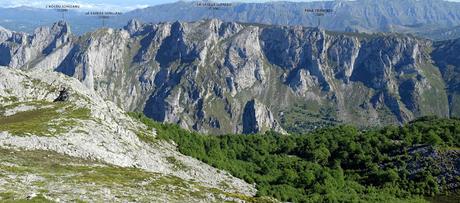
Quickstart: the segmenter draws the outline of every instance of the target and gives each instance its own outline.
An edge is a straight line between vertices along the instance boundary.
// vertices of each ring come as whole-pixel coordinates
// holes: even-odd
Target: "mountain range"
[[[337,0],[335,1],[291,2],[251,3],[236,3],[231,7],[225,7],[214,10],[201,7],[197,7],[195,2],[189,2],[181,1],[174,3],[155,6],[142,9],[138,9],[127,13],[123,16],[126,20],[134,18],[147,22],[152,22],[173,21],[177,20],[184,21],[194,21],[209,18],[217,18],[225,21],[282,25],[299,25],[311,27],[317,26],[318,18],[315,14],[305,12],[305,9],[332,9],[333,13],[327,13],[321,17],[321,23],[320,27],[329,30],[339,31],[394,32],[423,30],[450,27],[455,26],[460,24],[460,3],[441,0],[389,0],[385,1],[373,0],[363,0],[349,1]]]
[[[0,201],[65,202],[81,201],[98,202],[330,202],[338,201],[393,202],[457,201],[458,177],[460,172],[460,67],[457,3],[429,0],[380,1],[360,0],[304,3],[281,2],[260,4],[239,3],[230,8],[211,11],[195,7],[194,2],[177,2],[133,11],[112,19],[110,27],[100,27],[100,21],[88,21],[88,17],[78,12],[67,12],[66,17],[70,22],[63,21],[51,10],[25,8],[0,9],[0,30]],[[313,7],[333,7],[336,13],[324,17],[319,27],[315,27],[316,17],[303,13],[303,9]],[[40,23],[35,19],[47,15]],[[24,13],[14,15],[18,9]]]
[[[53,70],[77,78],[88,88],[97,92],[104,98],[114,102],[125,111],[140,111],[157,121],[175,123],[185,128],[212,134],[239,133],[255,133],[270,130],[281,132],[302,132],[339,123],[348,123],[363,126],[378,126],[388,124],[401,124],[424,115],[436,115],[441,117],[458,116],[460,112],[458,104],[458,71],[456,51],[457,40],[435,42],[410,35],[377,33],[372,34],[332,32],[321,29],[296,26],[282,26],[225,22],[215,19],[187,23],[183,22],[146,24],[133,20],[122,29],[105,28],[79,36],[73,35],[67,22],[59,22],[50,27],[39,28],[33,34],[29,34],[0,29],[0,66],[26,70]]]
[[[334,1],[300,2],[243,3],[233,3],[231,7],[220,8],[216,10],[196,6],[197,1],[179,1],[175,3],[158,5],[127,12],[120,16],[115,16],[106,20],[106,27],[121,28],[131,19],[137,19],[144,22],[153,23],[178,21],[191,22],[206,19],[216,18],[223,21],[249,23],[256,23],[278,25],[298,25],[310,27],[317,27],[319,18],[314,14],[305,12],[305,9],[315,9],[319,8],[332,9],[333,13],[328,13],[322,17],[320,27],[327,30],[354,32],[398,32],[413,33],[420,36],[438,40],[452,39],[459,37],[458,33],[454,30],[446,34],[446,30],[454,29],[460,25],[460,3],[441,0],[389,0],[385,1],[375,0],[365,0],[349,1],[338,0]],[[84,11],[70,11],[65,14],[63,19],[60,13],[47,9],[20,7],[16,8],[0,8],[0,25],[9,29],[19,31],[33,32],[34,28],[50,24],[59,20],[66,20],[71,24],[75,34],[81,35],[89,31],[94,31],[99,28],[103,27],[102,22],[95,17],[86,16]]]

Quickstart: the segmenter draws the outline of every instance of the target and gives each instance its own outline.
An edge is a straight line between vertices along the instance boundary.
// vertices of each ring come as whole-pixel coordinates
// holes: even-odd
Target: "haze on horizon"
[[[0,0],[0,7],[9,7],[7,8],[26,6],[28,7],[43,8],[50,4],[79,4],[83,10],[94,10],[98,9],[111,10],[127,11],[132,10],[139,8],[143,8],[162,4],[171,3],[177,2],[179,0],[132,0],[128,1],[124,0]],[[285,1],[296,2],[327,1],[335,1],[333,0],[213,0],[216,2],[240,2],[245,3],[252,2],[256,3],[271,2]],[[460,2],[460,0],[447,0],[450,1]],[[193,0],[184,0],[187,1],[195,1]]]

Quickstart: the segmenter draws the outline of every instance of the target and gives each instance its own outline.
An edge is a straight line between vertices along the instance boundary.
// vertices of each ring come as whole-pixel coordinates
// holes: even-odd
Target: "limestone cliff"
[[[285,132],[274,118],[273,113],[262,104],[255,100],[250,100],[245,106],[243,114],[243,133],[248,134],[266,131],[268,130],[272,130],[280,132],[285,133]]]
[[[69,48],[52,49],[44,58],[48,67],[78,79],[89,88],[94,90],[124,109],[130,111],[142,111],[148,116],[158,121],[178,123],[182,127],[212,134],[233,133],[244,133],[246,124],[245,108],[247,103],[255,99],[270,113],[257,114],[265,116],[255,120],[270,122],[263,125],[280,132],[316,128],[327,124],[344,122],[366,126],[405,122],[424,115],[449,116],[449,106],[443,78],[431,58],[432,42],[407,35],[389,34],[365,34],[329,32],[314,28],[244,24],[209,20],[190,23],[177,22],[171,23],[145,24],[132,20],[123,30],[103,29],[78,37],[70,37]],[[20,64],[30,64],[24,69],[34,69],[34,59],[25,58],[20,62],[0,63],[13,68]],[[18,47],[20,42],[3,42],[0,47]],[[3,31],[0,40],[16,33]],[[257,130],[262,132],[269,129],[264,127]]]

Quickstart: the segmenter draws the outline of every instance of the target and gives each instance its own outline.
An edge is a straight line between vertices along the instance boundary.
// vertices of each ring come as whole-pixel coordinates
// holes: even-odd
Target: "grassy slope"
[[[33,193],[38,195],[35,199],[36,202],[43,202],[45,196],[49,199],[81,202],[88,201],[108,201],[107,196],[116,197],[109,201],[119,200],[120,201],[158,201],[162,200],[171,202],[195,200],[194,201],[206,199],[208,195],[212,194],[217,197],[224,195],[231,197],[245,198],[251,200],[249,197],[245,197],[232,194],[228,194],[216,189],[203,187],[193,182],[183,180],[176,177],[147,172],[139,169],[129,168],[124,168],[108,165],[94,161],[70,157],[48,151],[17,151],[5,149],[0,149],[0,181],[7,181],[0,188],[0,202],[24,202],[27,196]],[[110,190],[110,195],[105,194]]]
[[[0,110],[1,113],[9,109],[13,109],[19,106],[27,106],[35,109],[19,112],[10,116],[0,116],[0,131],[7,131],[15,135],[23,135],[32,134],[40,136],[50,136],[59,134],[78,124],[79,120],[86,120],[90,118],[90,110],[85,108],[80,108],[70,104],[62,103],[55,103],[44,101],[36,101],[32,102],[27,102],[15,103],[7,106],[3,106]]]
[[[37,150],[33,151],[18,151],[0,148],[0,202],[49,202],[50,200],[61,201],[93,202],[120,201],[144,201],[148,202],[157,201],[173,202],[194,201],[211,201],[213,196],[215,201],[224,201],[224,199],[243,199],[249,201],[266,201],[263,199],[257,199],[237,194],[227,193],[218,189],[205,187],[196,182],[188,181],[172,176],[144,171],[139,169],[118,167],[90,160],[85,160],[67,156],[48,151]],[[16,103],[4,106],[0,110],[1,114],[21,106],[34,107],[31,109],[19,112],[10,116],[0,116],[0,131],[7,131],[14,135],[21,136],[33,135],[42,136],[57,136],[74,128],[78,123],[91,118],[89,109],[79,108],[69,103],[54,103],[42,101]],[[155,142],[154,138],[145,135],[145,132],[138,132],[139,137],[146,142]],[[184,170],[184,166],[172,157],[167,159],[170,163],[175,164],[178,170]],[[28,198],[34,193],[38,196]]]

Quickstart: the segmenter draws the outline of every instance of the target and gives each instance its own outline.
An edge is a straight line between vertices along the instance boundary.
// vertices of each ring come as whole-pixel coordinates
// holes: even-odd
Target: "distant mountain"
[[[441,33],[443,29],[450,29],[456,26],[460,26],[460,3],[441,0],[360,0],[353,1],[336,0],[335,1],[301,2],[242,3],[235,3],[232,7],[213,10],[196,6],[196,2],[186,1],[180,1],[173,3],[154,6],[125,13],[124,15],[107,20],[107,27],[120,28],[133,18],[144,22],[151,23],[183,21],[190,22],[205,19],[215,18],[229,22],[239,22],[284,25],[298,25],[310,27],[317,27],[319,18],[311,14],[307,14],[304,10],[308,8],[326,8],[335,10],[332,14],[327,14],[322,18],[320,27],[327,30],[352,32],[356,31],[365,32],[400,32],[419,33],[420,36],[441,39],[451,38],[451,35],[445,36]],[[61,20],[60,14],[52,10],[23,8],[0,8],[0,26],[13,30],[30,32],[36,27]],[[85,16],[83,12],[68,12],[66,19],[72,26],[73,33],[82,34],[89,31],[93,31],[102,26],[102,22],[94,17]],[[436,32],[431,34],[428,32]]]
[[[453,27],[439,29],[431,30],[430,29],[424,30],[422,30],[416,33],[416,35],[431,39],[438,41],[448,40],[460,38],[460,26],[457,26]]]
[[[68,24],[61,22],[50,28],[41,28],[31,35],[4,30],[0,32],[0,65],[12,68],[54,70],[76,78],[89,88],[98,92],[106,99],[113,101],[127,111],[141,111],[158,121],[176,123],[185,128],[214,134],[263,132],[268,130],[297,132],[340,123],[349,123],[366,126],[404,123],[420,116],[433,115],[444,117],[460,115],[460,111],[451,96],[458,88],[442,68],[443,64],[455,71],[459,68],[448,66],[456,62],[456,46],[442,43],[433,45],[432,41],[404,34],[367,34],[332,32],[320,29],[295,26],[271,26],[255,24],[224,22],[215,19],[188,23],[177,22],[173,23],[145,24],[133,20],[123,29],[102,29],[77,37],[70,33]],[[446,87],[455,89],[446,92]]]
[[[423,25],[429,25],[432,29],[434,24],[439,28],[460,25],[460,3],[440,0],[367,0],[346,1],[338,0],[336,1],[306,2],[284,2],[262,3],[238,3],[230,8],[223,8],[219,10],[211,10],[200,7],[196,7],[194,2],[180,2],[155,6],[126,13],[123,17],[125,20],[133,18],[139,19],[146,22],[181,21],[194,21],[206,18],[217,18],[225,21],[259,23],[267,24],[288,25],[316,26],[318,21],[317,17],[311,14],[306,14],[303,9],[310,8],[329,8],[334,10],[334,13],[325,15],[321,21],[321,27],[328,30],[345,31],[412,31],[417,31]]]
[[[65,14],[63,19],[63,14],[51,9],[45,9],[26,7],[18,7],[16,8],[0,8],[0,26],[12,30],[26,32],[31,33],[38,27],[49,25],[55,22],[62,20],[69,22],[72,26],[72,32],[79,35],[89,31],[93,31],[102,27],[102,22],[96,17],[92,17],[86,16],[84,12],[69,11]],[[127,21],[120,24],[113,24],[111,19],[107,19],[107,26],[111,26],[115,27],[122,24],[126,24]]]

